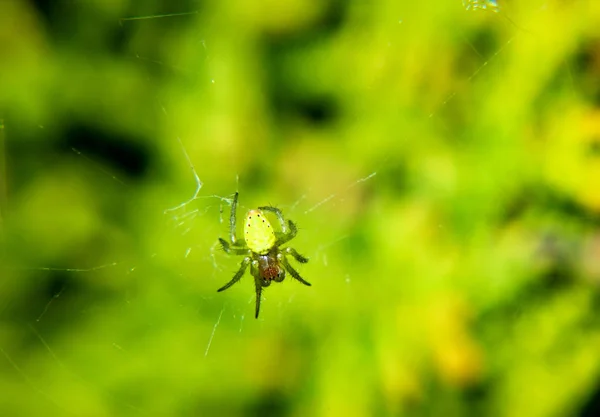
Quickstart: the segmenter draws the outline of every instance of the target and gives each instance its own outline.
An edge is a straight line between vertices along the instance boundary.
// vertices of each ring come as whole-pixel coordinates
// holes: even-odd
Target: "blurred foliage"
[[[197,416],[222,415],[359,416],[600,416],[600,2],[580,0],[499,1],[497,10],[464,7],[462,0],[408,2],[327,0],[253,1],[61,1],[5,0],[0,3],[0,258],[0,416]],[[299,271],[314,285],[308,289],[289,279],[266,290],[259,320],[253,320],[254,289],[249,275],[225,293],[215,293],[237,270],[240,259],[224,255],[214,243],[226,234],[231,194],[240,189],[240,211],[267,204],[277,205],[302,228],[290,244],[312,260]],[[197,189],[187,155],[203,184],[196,198],[179,208]]]

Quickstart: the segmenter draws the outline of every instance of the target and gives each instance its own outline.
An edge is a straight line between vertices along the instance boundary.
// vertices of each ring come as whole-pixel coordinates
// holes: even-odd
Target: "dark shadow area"
[[[124,174],[131,179],[140,179],[146,175],[152,162],[151,152],[147,147],[142,145],[142,141],[136,138],[132,138],[125,135],[107,131],[88,125],[72,125],[65,133],[62,140],[58,145],[59,149],[65,152],[71,152],[75,149],[87,157],[104,165],[108,165]]]

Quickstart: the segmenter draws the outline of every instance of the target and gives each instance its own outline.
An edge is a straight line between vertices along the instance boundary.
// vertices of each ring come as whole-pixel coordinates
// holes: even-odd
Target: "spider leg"
[[[242,255],[246,255],[248,251],[247,247],[244,241],[238,243],[236,235],[236,218],[238,195],[238,191],[234,195],[233,200],[231,205],[230,224],[230,243],[221,238],[218,239],[224,251],[229,254]]]
[[[219,292],[223,291],[227,289],[237,282],[243,275],[250,264],[251,262],[251,258],[249,257],[245,257],[242,261],[240,265],[240,268],[231,280],[231,281],[216,291]]]
[[[289,247],[285,249],[284,250],[285,254],[289,254],[293,256],[295,260],[299,262],[300,263],[306,263],[310,260],[309,259],[298,253],[294,248]]]
[[[297,226],[289,219],[286,224],[285,219],[281,210],[275,207],[269,206],[259,207],[259,210],[267,211],[275,214],[277,217],[281,227],[281,233],[278,234],[276,245],[280,245],[285,243],[289,241],[295,237],[297,233]]]
[[[276,245],[279,246],[286,243],[294,238],[297,234],[297,227],[295,223],[288,219],[288,223],[289,231],[284,233],[279,236]]]
[[[221,238],[219,238],[219,241],[224,251],[229,254],[240,255],[247,255],[248,253],[248,248],[244,245],[232,245],[228,243],[228,242]]]
[[[311,286],[311,284],[303,279],[297,271],[291,266],[286,257],[284,254],[278,254],[278,258],[281,263],[291,276],[305,285],[310,286]],[[305,259],[307,258],[302,258]]]
[[[260,310],[261,297],[262,293],[262,287],[268,287],[271,283],[271,281],[266,279],[261,276],[260,270],[258,266],[258,261],[253,260],[251,266],[251,272],[254,277],[255,281],[256,295],[256,299],[255,318],[259,318],[258,317]]]
[[[238,196],[238,192],[236,191],[234,195],[231,207],[230,222],[230,240],[233,245],[235,245],[237,241],[236,234],[235,229],[236,231],[236,216],[237,206]]]
[[[257,319],[259,315],[260,309],[261,298],[262,288],[262,280],[259,275],[255,276],[256,297],[255,318]]]
[[[281,227],[283,233],[287,235],[287,227],[282,213],[281,210],[275,207],[269,206],[262,206],[264,207],[260,207],[257,209],[264,211],[268,211],[275,214],[277,217]]]
[[[255,259],[251,264],[251,273],[254,278],[255,282],[256,292],[256,301],[255,314],[255,318],[258,318],[260,307],[261,296],[262,288],[261,282],[262,282],[259,272],[258,263]]]

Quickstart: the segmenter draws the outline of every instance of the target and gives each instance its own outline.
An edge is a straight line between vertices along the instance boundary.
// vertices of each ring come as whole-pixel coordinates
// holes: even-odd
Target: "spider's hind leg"
[[[247,255],[248,253],[248,248],[244,246],[242,246],[232,245],[223,239],[219,237],[219,241],[223,250],[227,253],[229,254],[240,255]]]
[[[289,231],[284,232],[279,235],[278,237],[277,246],[282,245],[293,239],[297,234],[297,227],[295,223],[290,220],[287,221],[288,225]]]
[[[286,223],[282,213],[281,210],[275,207],[271,206],[263,206],[258,208],[259,210],[266,211],[273,213],[277,216],[279,222],[283,233],[286,234],[288,233]]]
[[[238,195],[239,194],[236,190],[236,192],[234,195],[233,200],[231,205],[230,220],[230,240],[234,246],[237,242],[236,231],[236,213],[237,209]]]

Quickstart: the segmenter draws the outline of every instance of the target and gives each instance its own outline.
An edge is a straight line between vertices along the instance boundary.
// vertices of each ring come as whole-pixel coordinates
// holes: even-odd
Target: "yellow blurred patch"
[[[429,311],[429,316],[427,322],[434,364],[441,377],[446,383],[456,386],[467,386],[479,381],[482,375],[483,361],[481,349],[468,329],[469,319],[469,308],[461,299],[445,296],[443,298],[435,300]]]
[[[562,115],[552,128],[546,156],[546,174],[552,184],[575,199],[580,203],[595,211],[600,211],[600,164],[600,110],[576,109]]]

